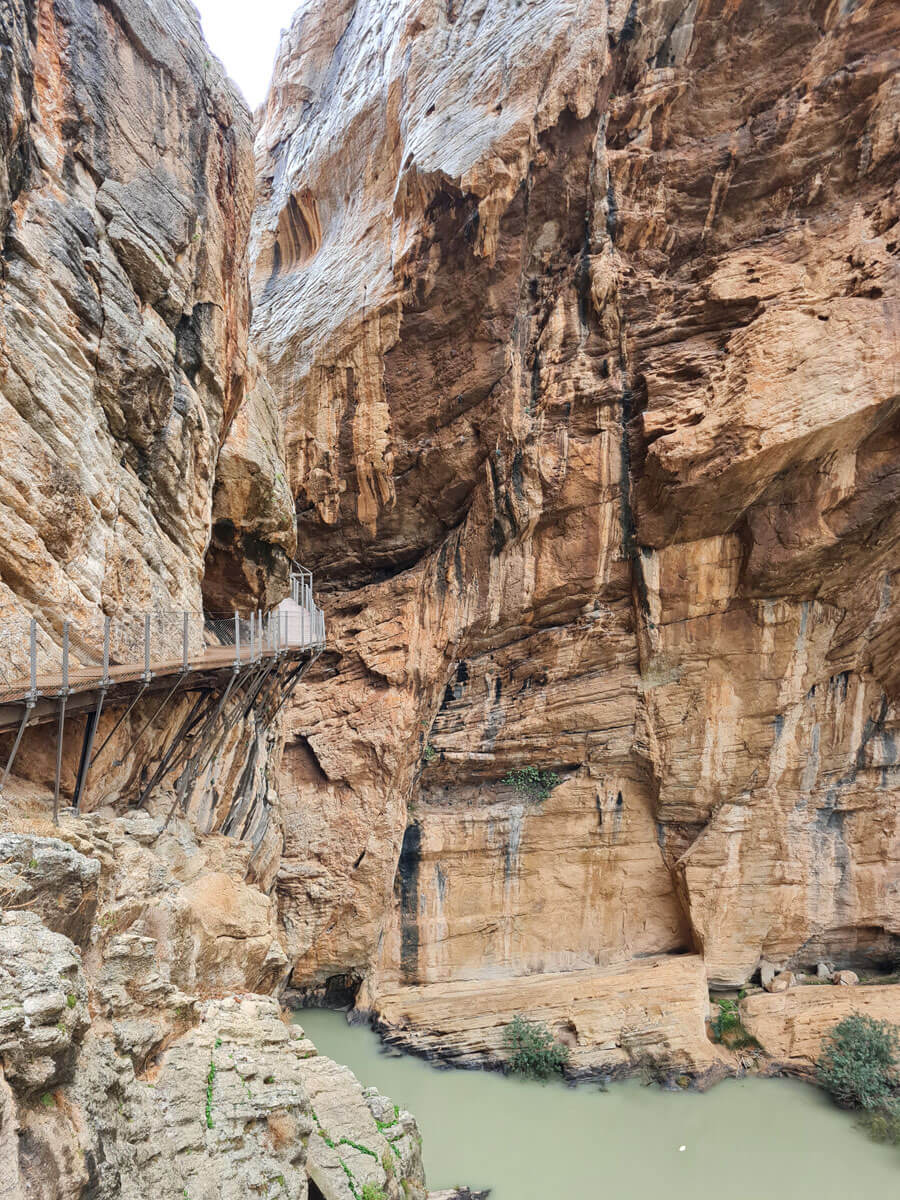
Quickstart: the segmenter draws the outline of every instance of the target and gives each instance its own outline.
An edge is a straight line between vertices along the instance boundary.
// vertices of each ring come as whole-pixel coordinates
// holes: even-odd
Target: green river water
[[[605,1094],[596,1087],[524,1082],[489,1072],[438,1069],[416,1058],[384,1053],[379,1039],[369,1028],[348,1025],[342,1013],[306,1009],[296,1017],[321,1052],[350,1067],[364,1085],[373,1085],[416,1116],[421,1131],[428,1186],[434,1189],[462,1185],[492,1188],[491,1200],[802,1200],[900,1200],[900,1151],[872,1143],[849,1115],[837,1110],[818,1089],[794,1081],[754,1079],[725,1081],[704,1094],[667,1092],[634,1081],[612,1085]]]

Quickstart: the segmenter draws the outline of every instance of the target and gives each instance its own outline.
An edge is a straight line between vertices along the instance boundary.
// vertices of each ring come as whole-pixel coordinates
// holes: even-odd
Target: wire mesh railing
[[[0,703],[34,700],[39,696],[59,696],[130,681],[149,682],[154,676],[228,667],[300,650],[319,651],[325,644],[325,616],[313,598],[311,573],[297,564],[291,574],[291,597],[270,613],[231,614],[190,611],[160,611],[95,617],[80,622],[31,617],[23,613],[0,614]]]

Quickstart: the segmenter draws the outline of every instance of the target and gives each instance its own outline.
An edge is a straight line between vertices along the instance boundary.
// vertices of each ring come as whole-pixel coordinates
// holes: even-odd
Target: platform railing
[[[191,771],[214,755],[220,718],[226,732],[247,700],[243,698],[227,715],[224,708],[232,691],[250,683],[250,708],[264,686],[281,688],[278,709],[288,700],[292,690],[325,644],[324,614],[313,599],[311,573],[292,563],[289,597],[270,613],[226,614],[195,611],[159,611],[90,617],[86,622],[0,614],[0,704],[13,705],[18,715],[11,749],[0,771],[0,795],[10,776],[22,738],[39,702],[50,701],[57,723],[53,819],[58,822],[66,709],[73,693],[93,693],[73,798],[73,808],[78,811],[91,768],[157,676],[166,679],[163,699],[134,735],[125,754],[115,761],[120,765],[191,673],[230,670],[228,681],[205,720],[199,749],[191,759]],[[112,689],[131,682],[139,685],[129,689],[129,703],[95,753],[94,746],[103,707]],[[142,794],[139,804],[161,778],[182,735],[180,731]],[[282,672],[284,656],[308,650],[307,660]]]
[[[291,599],[269,613],[214,613],[188,610],[100,615],[79,622],[31,617],[21,613],[0,616],[0,705],[44,696],[55,696],[133,681],[149,682],[152,677],[236,665],[295,650],[322,650],[325,642],[324,614],[313,599],[311,574],[303,569],[303,574],[291,575]]]

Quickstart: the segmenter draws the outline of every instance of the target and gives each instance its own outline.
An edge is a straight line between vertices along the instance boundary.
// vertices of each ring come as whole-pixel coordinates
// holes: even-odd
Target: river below
[[[364,1086],[373,1085],[416,1116],[424,1141],[423,1152],[429,1188],[491,1187],[491,1200],[742,1200],[847,1200],[852,1197],[887,1197],[900,1195],[900,1152],[875,1144],[816,1088],[794,1081],[751,1078],[725,1081],[706,1093],[672,1093],[633,1081],[613,1085],[603,1093],[596,1086],[530,1083],[489,1072],[438,1069],[415,1057],[386,1052],[369,1027],[349,1026],[342,1013],[306,1009],[296,1017],[320,1052],[351,1068]]]

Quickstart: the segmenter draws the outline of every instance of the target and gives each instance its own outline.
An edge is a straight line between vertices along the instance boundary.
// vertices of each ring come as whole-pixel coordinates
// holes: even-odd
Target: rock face
[[[21,606],[57,623],[94,608],[199,607],[219,446],[244,397],[249,296],[242,271],[253,191],[248,115],[217,64],[205,58],[195,11],[179,0],[156,9],[134,0],[99,7],[79,0],[44,0],[35,6],[14,3],[5,9],[15,37],[9,62],[17,87],[4,89],[3,158],[8,178],[3,207],[2,370],[6,606]]]
[[[114,0],[101,6],[88,0],[11,0],[0,15],[2,58],[0,100],[0,507],[0,682],[24,675],[27,621],[38,618],[38,667],[67,619],[84,631],[95,631],[105,615],[267,607],[283,596],[294,542],[292,500],[285,483],[282,430],[266,384],[248,355],[249,296],[247,246],[254,191],[250,115],[202,40],[197,12],[186,0]],[[106,778],[95,773],[86,808],[135,790],[144,766],[185,713],[173,707],[150,730],[139,753]],[[16,766],[25,776],[45,784],[54,771],[44,731],[28,731]],[[70,722],[64,754],[63,794],[71,794],[84,728],[84,717]],[[159,700],[139,705],[121,732],[126,747],[158,707]],[[247,730],[239,757],[245,760],[256,731]],[[113,726],[111,710],[99,738]]]
[[[29,1200],[136,1200],[153,1188],[161,1195],[206,1200],[257,1194],[303,1200],[310,1194],[330,1200],[358,1200],[366,1182],[381,1188],[389,1200],[425,1200],[419,1135],[414,1120],[372,1089],[364,1090],[347,1069],[319,1056],[298,1025],[287,1025],[271,994],[288,970],[269,897],[240,878],[248,850],[225,837],[197,840],[187,822],[160,836],[159,824],[144,816],[105,821],[97,816],[63,821],[58,839],[22,832],[0,836],[0,1112],[0,1195]],[[81,917],[56,900],[73,899],[82,886]]]
[[[280,419],[269,388],[247,348],[249,305],[247,244],[254,189],[249,114],[202,41],[197,12],[186,0],[9,0],[0,9],[0,686],[23,675],[24,630],[33,615],[39,622],[38,670],[67,619],[82,633],[97,628],[103,615],[269,607],[283,596],[295,538]],[[411,1116],[376,1125],[387,1100],[365,1094],[349,1072],[320,1060],[300,1029],[284,1024],[275,995],[290,969],[272,891],[283,841],[274,776],[281,740],[263,703],[219,710],[229,719],[178,814],[169,794],[142,794],[177,729],[190,736],[196,705],[219,700],[213,695],[148,695],[124,716],[111,695],[97,729],[97,761],[78,818],[67,811],[82,746],[86,714],[70,712],[62,748],[62,819],[51,825],[48,786],[55,773],[56,740],[34,716],[0,798],[0,1195],[6,1200],[141,1200],[148,1195],[195,1200],[260,1196],[360,1200],[356,1180],[376,1182],[391,1199],[424,1197],[418,1136]],[[346,1106],[354,1149],[344,1173],[311,1114],[313,1092],[324,1110]],[[14,737],[0,735],[0,774]]]
[[[600,1075],[612,1077],[631,1071],[637,1063],[672,1077],[687,1072],[709,1082],[721,1077],[728,1069],[728,1057],[708,1040],[704,1018],[708,995],[704,965],[698,955],[645,959],[622,971],[557,973],[483,982],[463,981],[383,991],[378,997],[377,1020],[389,1043],[457,1065],[501,1065],[504,1059],[503,1038],[506,1025],[521,1011],[544,1024],[570,1049],[567,1073],[576,1078]]]
[[[300,515],[300,555],[330,582],[329,653],[290,711],[281,787],[288,799],[278,893],[297,985],[365,979],[360,1003],[405,1011],[400,992],[465,982],[471,1012],[489,1014],[494,983],[536,973],[620,968],[637,956],[696,950],[712,985],[742,985],[766,958],[787,967],[874,965],[896,958],[900,944],[897,728],[897,455],[899,9],[890,3],[573,0],[568,3],[423,5],[405,0],[306,0],[283,40],[257,144],[253,336],[284,417],[289,477]],[[563,781],[543,797],[514,786],[524,768],[553,771]]]
[[[897,985],[872,985],[850,990],[844,987],[820,986],[793,987],[779,995],[757,994],[746,997],[740,1005],[742,1023],[748,1031],[760,1041],[769,1056],[782,1067],[802,1073],[808,1072],[819,1056],[823,1039],[837,1022],[854,1013],[864,1014],[878,1020],[886,1020],[896,1024],[900,1017],[900,1003]]]

